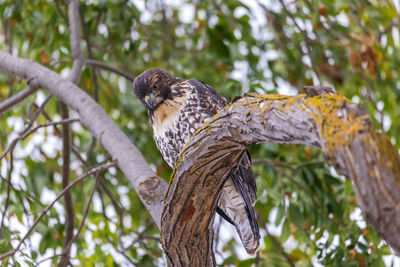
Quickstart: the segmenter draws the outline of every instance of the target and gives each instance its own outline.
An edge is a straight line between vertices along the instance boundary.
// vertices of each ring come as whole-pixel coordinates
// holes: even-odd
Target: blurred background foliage
[[[85,57],[89,60],[78,86],[93,96],[128,136],[160,176],[168,180],[171,172],[161,158],[155,146],[145,110],[132,93],[131,79],[148,68],[159,67],[179,77],[199,79],[212,86],[229,99],[248,92],[294,94],[301,93],[304,85],[332,85],[341,94],[367,108],[375,126],[390,136],[393,143],[400,148],[400,109],[398,105],[400,94],[400,66],[399,3],[394,0],[297,0],[242,0],[188,1],[156,0],[80,0],[81,41]],[[258,189],[257,216],[262,235],[261,249],[255,258],[248,258],[235,237],[233,228],[216,219],[216,258],[220,265],[260,266],[390,266],[400,262],[362,217],[349,180],[339,176],[327,165],[318,150],[302,146],[264,144],[250,147]],[[72,247],[72,264],[82,266],[124,266],[128,265],[157,266],[165,264],[159,240],[159,231],[132,188],[119,170],[112,168],[101,175],[101,184],[94,195],[93,202],[82,231]],[[4,221],[0,236],[0,255],[12,250],[41,211],[61,190],[61,137],[57,127],[45,127],[18,143],[14,151],[1,160],[0,211]],[[60,0],[0,0],[0,49],[40,63],[66,77],[72,65],[66,3]],[[5,260],[1,265],[46,266],[57,263],[63,248],[65,213],[62,200],[44,217],[14,258]],[[49,94],[39,91],[0,116],[0,150],[4,151],[31,120],[31,115]],[[91,134],[78,123],[73,123],[72,139],[76,153],[72,155],[72,180],[107,157],[106,151],[94,141]],[[84,210],[95,183],[93,177],[72,188],[76,217],[76,227],[82,222]],[[26,88],[26,82],[0,72],[0,102]],[[58,101],[52,98],[33,125],[61,119]],[[11,179],[9,206],[4,215],[4,208],[8,190],[7,176]],[[115,73],[117,69],[125,71],[131,78]],[[100,67],[92,62],[106,64],[108,68]]]

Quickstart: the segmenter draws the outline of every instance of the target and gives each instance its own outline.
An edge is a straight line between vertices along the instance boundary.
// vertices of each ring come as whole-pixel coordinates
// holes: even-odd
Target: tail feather
[[[236,187],[233,179],[228,179],[224,185],[222,189],[221,194],[218,201],[218,210],[224,213],[223,217],[226,219],[227,216],[230,219],[226,221],[233,223],[239,235],[244,247],[248,254],[253,254],[258,250],[259,246],[259,242],[260,236],[258,227],[257,222],[255,218],[254,210],[253,206],[250,201],[246,201],[243,196],[243,195]]]

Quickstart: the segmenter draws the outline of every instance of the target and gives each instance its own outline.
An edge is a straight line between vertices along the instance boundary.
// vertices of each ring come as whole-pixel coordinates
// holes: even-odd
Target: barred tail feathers
[[[235,185],[232,180],[233,179],[228,179],[225,183],[221,191],[221,194],[218,201],[218,208],[228,217],[235,227],[239,235],[243,245],[246,250],[248,254],[252,255],[258,250],[259,246],[259,242],[260,236],[258,227],[255,218],[254,209],[252,205],[248,206],[243,198],[242,194],[236,189]]]

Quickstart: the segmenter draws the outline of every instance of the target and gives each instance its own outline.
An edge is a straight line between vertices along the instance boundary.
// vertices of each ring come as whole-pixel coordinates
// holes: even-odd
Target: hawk
[[[153,129],[155,141],[158,149],[166,163],[173,169],[180,153],[195,131],[227,104],[227,100],[211,87],[204,83],[193,79],[188,80],[174,77],[162,70],[156,68],[145,71],[134,80],[133,87],[135,95],[142,103],[148,111],[149,119]],[[234,225],[247,252],[252,255],[258,250],[260,236],[253,206],[256,200],[256,186],[251,166],[251,160],[247,150],[241,158],[236,171],[225,183],[221,191],[217,204],[217,211],[225,220]]]

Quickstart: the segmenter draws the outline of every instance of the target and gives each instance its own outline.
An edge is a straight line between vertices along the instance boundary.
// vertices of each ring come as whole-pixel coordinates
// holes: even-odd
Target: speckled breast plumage
[[[171,87],[171,91],[172,97],[164,100],[164,102],[153,111],[148,113],[152,124],[154,132],[154,138],[159,151],[164,159],[171,168],[174,168],[175,162],[178,158],[186,143],[195,132],[201,126],[227,104],[227,101],[212,88],[205,84],[195,80],[181,80]],[[253,205],[256,199],[256,190],[254,178],[251,168],[250,157],[246,151],[239,163],[237,171],[225,183],[217,204],[217,212],[236,227],[238,233],[246,249],[249,253],[253,253],[258,249],[260,236],[254,212]]]
[[[156,144],[162,156],[169,166],[173,168],[178,157],[184,146],[189,140],[196,130],[204,124],[206,120],[216,113],[225,106],[226,102],[224,98],[220,97],[219,101],[212,100],[208,98],[213,96],[205,97],[209,92],[200,92],[196,84],[201,82],[193,80],[185,80],[172,88],[172,93],[180,97],[173,97],[180,100],[168,100],[162,104],[171,107],[171,111],[164,115],[154,112],[151,118]],[[161,121],[160,117],[167,115],[165,119]]]

